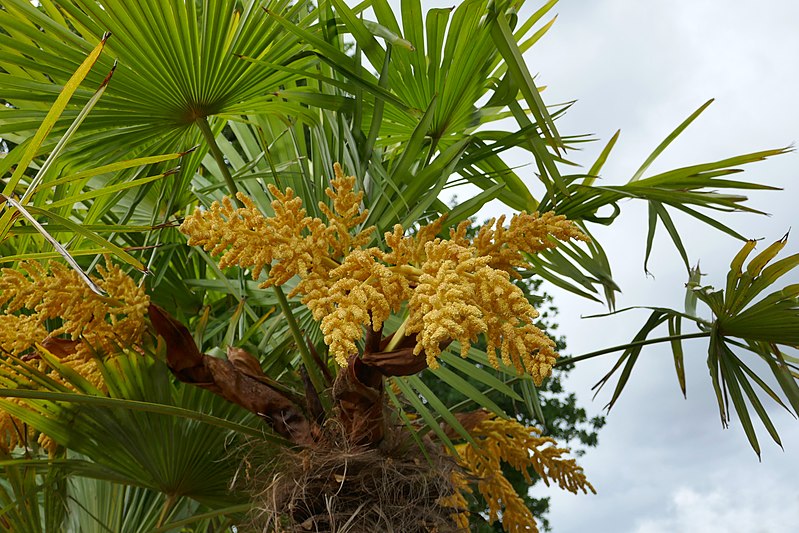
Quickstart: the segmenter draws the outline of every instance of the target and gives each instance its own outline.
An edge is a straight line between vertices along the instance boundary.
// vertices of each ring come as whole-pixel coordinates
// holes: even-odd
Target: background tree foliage
[[[446,213],[442,235],[495,198],[514,211],[553,211],[570,219],[589,237],[593,224],[613,224],[627,199],[648,205],[647,257],[658,226],[668,233],[690,276],[686,310],[651,308],[651,315],[629,344],[559,360],[559,368],[606,353],[622,352],[603,383],[618,375],[610,405],[618,399],[644,346],[657,342],[671,343],[678,380],[684,388],[682,339],[709,338],[708,363],[723,424],[734,408],[754,450],[759,452],[755,420],[780,442],[760,399],[767,397],[795,413],[799,410],[796,361],[782,347],[799,345],[798,286],[767,290],[799,262],[799,254],[776,260],[785,238],[749,260],[755,244],[725,225],[718,212],[757,211],[741,191],[774,188],[738,178],[741,166],[786,152],[780,148],[649,174],[650,165],[711,102],[706,103],[681,123],[626,181],[614,176],[597,181],[619,135],[612,136],[597,160],[581,167],[570,156],[585,136],[560,134],[555,121],[569,105],[546,106],[522,55],[552,27],[551,0],[527,18],[517,16],[523,0],[466,0],[453,9],[423,10],[420,0],[404,0],[395,14],[385,0],[369,0],[353,7],[340,0],[315,3],[283,0],[41,0],[1,0],[0,5],[0,136],[9,150],[0,162],[3,207],[0,213],[0,254],[11,278],[24,270],[24,261],[66,260],[74,271],[97,277],[108,254],[146,288],[151,300],[188,328],[180,339],[221,360],[238,347],[257,355],[258,381],[279,396],[330,415],[332,402],[328,385],[338,372],[308,309],[279,290],[263,290],[240,268],[221,269],[208,252],[188,245],[177,227],[192,210],[242,191],[267,217],[274,214],[268,185],[294,190],[311,216],[318,216],[336,161],[353,177],[368,214],[361,227],[376,226],[375,243],[397,223],[412,232]],[[172,344],[146,344],[144,357],[129,345],[92,363],[100,388],[58,354],[72,350],[63,336],[20,353],[3,343],[0,404],[9,421],[2,430],[21,441],[0,460],[0,529],[16,531],[135,531],[220,530],[243,521],[252,504],[246,492],[228,489],[241,464],[236,451],[257,441],[264,458],[277,456],[287,443],[257,416],[209,392],[173,379],[169,367]],[[391,378],[386,389],[393,415],[418,443],[429,437],[449,445],[470,435],[455,416],[481,407],[502,419],[517,419],[547,427],[552,435],[593,445],[595,420],[580,430],[584,415],[561,390],[558,375],[541,385],[510,367],[492,368],[479,344],[463,359],[446,349],[441,370]],[[541,280],[613,307],[617,285],[600,241],[568,241],[526,258],[530,267],[520,273],[536,291]],[[733,260],[723,291],[701,285],[671,215],[677,210],[747,243]],[[447,190],[463,182],[476,186],[480,193],[451,207],[440,200]],[[510,148],[520,149],[535,166],[535,175],[519,175],[505,160]],[[10,307],[3,291],[4,321],[22,325],[33,312]],[[41,433],[52,437],[50,457],[31,438]],[[63,326],[68,315],[41,324],[51,331]],[[401,316],[391,316],[385,332],[400,328]]]

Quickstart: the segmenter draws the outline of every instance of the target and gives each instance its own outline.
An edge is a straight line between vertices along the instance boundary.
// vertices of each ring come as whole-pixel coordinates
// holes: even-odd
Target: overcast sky
[[[606,0],[590,2],[564,0],[555,8],[560,15],[551,32],[528,57],[529,66],[549,88],[549,102],[577,98],[578,103],[559,125],[562,132],[592,131],[605,140],[619,127],[623,136],[603,174],[607,183],[625,182],[651,150],[686,116],[711,96],[717,100],[663,156],[650,172],[791,144],[799,139],[799,32],[799,3],[779,0],[757,2],[708,0]],[[688,400],[681,399],[668,349],[646,349],[640,365],[600,434],[600,445],[581,460],[600,495],[582,498],[553,491],[551,520],[557,533],[592,531],[651,533],[684,532],[795,532],[799,521],[799,423],[778,408],[768,407],[783,439],[784,452],[759,430],[764,461],[757,462],[736,419],[728,430],[721,429],[706,369],[706,341],[691,341],[686,352]],[[624,291],[618,305],[665,305],[681,309],[685,274],[675,251],[664,238],[656,243],[657,254],[650,264],[655,280],[642,273],[646,218],[643,206],[625,205],[620,223],[596,234],[613,259],[614,275]],[[799,158],[793,153],[748,168],[749,178],[782,186],[784,192],[754,195],[754,205],[774,215],[768,218],[745,215],[730,216],[736,229],[747,236],[773,242],[799,220],[797,213]],[[628,341],[645,318],[643,313],[615,319],[580,320],[578,315],[593,311],[578,299],[558,294],[561,328],[573,354]],[[704,282],[721,286],[730,260],[741,244],[685,219],[678,219],[692,262],[701,260]],[[578,366],[569,383],[586,403],[590,402],[590,387],[609,367],[613,359],[597,359]],[[607,401],[607,392],[590,405],[595,412]],[[799,252],[799,240],[793,238],[784,253]],[[586,150],[585,164],[592,161],[599,146]]]
[[[710,97],[717,100],[650,169],[650,174],[672,168],[790,144],[799,140],[799,2],[787,0],[762,0],[756,3],[740,0],[561,0],[553,12],[560,14],[554,28],[526,56],[530,69],[547,88],[543,98],[550,103],[579,100],[559,124],[561,134],[594,133],[605,142],[619,127],[623,134],[602,174],[605,184],[625,183],[652,150],[679,123]],[[761,430],[762,462],[753,453],[736,418],[728,430],[721,429],[706,365],[707,341],[686,342],[687,401],[679,393],[670,352],[664,348],[646,348],[627,388],[600,433],[599,446],[580,459],[599,495],[576,496],[553,489],[536,490],[537,495],[552,497],[551,521],[556,533],[609,532],[658,533],[689,532],[795,532],[799,519],[799,423],[778,408],[767,406],[782,437],[784,452]],[[605,247],[623,292],[617,306],[660,305],[682,309],[686,274],[675,249],[661,237],[649,265],[655,279],[643,275],[646,211],[643,205],[624,204],[622,218],[610,228],[597,227],[595,234]],[[784,187],[784,192],[753,194],[753,205],[774,215],[769,218],[738,214],[725,218],[742,234],[771,243],[797,223],[799,156],[791,154],[749,167],[748,178]],[[571,355],[629,342],[646,317],[644,312],[607,319],[580,319],[580,315],[603,312],[603,308],[551,288],[560,311],[560,334],[565,334]],[[682,217],[674,216],[686,240],[691,263],[701,260],[705,283],[721,286],[731,259],[741,243]],[[614,355],[579,364],[567,383],[592,413],[598,413],[609,398],[607,390],[592,402],[590,387],[613,365]],[[571,157],[589,167],[604,142]],[[454,6],[455,1],[422,0],[424,8]],[[793,237],[783,254],[799,252],[799,239]],[[528,1],[524,14],[544,3]]]

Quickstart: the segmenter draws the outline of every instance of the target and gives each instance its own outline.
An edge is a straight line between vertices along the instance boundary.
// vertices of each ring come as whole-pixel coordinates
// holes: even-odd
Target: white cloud
[[[721,487],[704,492],[691,487],[680,487],[673,493],[668,511],[663,517],[641,519],[635,528],[634,533],[780,533],[794,531],[799,523],[799,499],[794,490],[787,490],[793,497],[784,496],[775,498],[775,487],[768,487],[764,490],[755,490],[750,485]]]

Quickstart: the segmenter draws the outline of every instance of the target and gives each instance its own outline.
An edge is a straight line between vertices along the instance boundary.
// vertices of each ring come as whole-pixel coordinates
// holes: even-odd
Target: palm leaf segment
[[[782,352],[786,348],[799,348],[799,284],[793,284],[763,296],[764,292],[780,278],[799,265],[799,253],[771,263],[787,241],[787,236],[769,246],[748,262],[746,269],[741,268],[755,246],[755,241],[748,241],[732,262],[725,290],[715,290],[711,287],[692,286],[688,290],[694,290],[697,298],[709,307],[716,319],[711,327],[708,365],[719,406],[722,423],[726,425],[730,417],[730,398],[753,448],[759,455],[759,446],[745,400],[749,403],[775,442],[781,444],[776,430],[755,391],[759,388],[776,402],[791,411],[767,383],[762,380],[736,352],[736,348],[753,353],[765,362],[796,415],[799,415],[799,386],[796,381],[799,376],[796,360]]]
[[[430,178],[424,171],[429,164],[440,166],[485,190],[476,205],[497,197],[516,210],[535,210],[537,203],[518,175],[498,155],[515,145],[530,151],[542,164],[543,180],[547,186],[559,179],[551,150],[557,150],[563,143],[520,55],[533,44],[551,27],[551,21],[535,32],[531,31],[556,2],[550,1],[526,20],[519,21],[511,2],[466,1],[451,9],[432,9],[424,17],[419,0],[403,0],[401,24],[386,1],[380,0],[349,7],[346,2],[334,0],[316,32],[298,26],[276,13],[269,13],[289,31],[306,41],[321,63],[327,64],[334,73],[324,75],[312,74],[327,88],[342,88],[354,96],[353,139],[362,143],[361,157],[368,163],[374,147],[382,149],[387,173],[399,190],[389,191],[386,200],[399,205],[412,203]],[[479,128],[512,115],[505,109],[510,103],[521,112],[526,106],[540,124],[540,129],[524,116],[523,132],[511,135]],[[350,35],[357,45],[355,56],[345,53],[341,45],[347,41],[338,33]],[[377,21],[362,20],[365,7],[372,7]],[[380,74],[372,74],[365,66],[368,62]],[[438,201],[435,206],[439,211],[448,209]],[[444,180],[438,188],[455,185]],[[486,106],[480,101],[490,99]]]

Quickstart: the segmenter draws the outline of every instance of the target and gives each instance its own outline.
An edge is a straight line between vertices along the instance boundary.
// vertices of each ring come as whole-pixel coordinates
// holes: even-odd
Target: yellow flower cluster
[[[454,490],[452,494],[440,498],[438,503],[443,507],[454,510],[450,516],[458,529],[464,531],[468,531],[469,527],[469,505],[464,494],[471,494],[472,490],[469,484],[467,476],[462,472],[455,470],[451,473],[451,480]]]
[[[436,359],[442,351],[441,346],[452,339],[460,342],[462,355],[466,355],[471,344],[482,334],[486,337],[489,362],[497,367],[496,352],[498,348],[505,365],[513,365],[520,374],[526,370],[538,385],[549,375],[557,356],[554,342],[532,323],[539,316],[519,287],[512,283],[508,272],[490,267],[491,256],[477,256],[473,247],[464,247],[453,241],[436,239],[425,246],[426,256],[417,285],[409,302],[409,316],[406,333],[417,333],[416,354],[425,351],[430,368],[438,367]]]
[[[149,298],[140,286],[117,266],[106,260],[106,265],[96,267],[100,276],[93,281],[109,295],[101,297],[91,290],[75,271],[59,263],[51,262],[47,268],[36,262],[21,263],[18,269],[4,268],[0,273],[0,351],[4,354],[28,359],[42,371],[46,371],[46,365],[35,357],[38,347],[51,341],[66,349],[52,350],[53,354],[60,357],[61,362],[85,378],[97,388],[103,389],[103,381],[95,356],[114,352],[120,347],[138,343],[145,329],[144,319],[149,303]],[[35,433],[31,430],[26,433],[21,430],[24,426],[19,420],[0,410],[0,450],[6,452],[28,441]],[[22,378],[7,361],[0,373],[4,386],[12,386]],[[40,435],[40,442],[52,449],[55,443]],[[61,381],[57,375],[52,378]]]
[[[108,296],[100,296],[93,292],[75,271],[60,263],[50,262],[47,269],[37,262],[22,263],[19,269],[4,268],[0,276],[0,305],[3,309],[1,319],[26,325],[26,337],[16,331],[0,330],[0,348],[17,356],[29,350],[37,342],[42,342],[47,334],[51,337],[65,336],[73,341],[81,340],[74,351],[87,359],[94,352],[109,352],[138,340],[144,330],[144,319],[150,301],[143,288],[117,266],[107,261],[105,266],[98,265],[97,270],[100,276],[95,282]],[[44,328],[45,320],[57,319],[61,324],[48,332]]]
[[[569,450],[557,447],[555,441],[549,437],[542,437],[538,429],[524,426],[514,420],[492,418],[484,420],[469,432],[477,445],[467,444],[459,445],[460,463],[466,471],[478,478],[477,487],[489,506],[489,520],[494,521],[501,515],[503,529],[511,533],[538,531],[534,517],[514,488],[502,473],[501,462],[506,463],[523,474],[527,481],[531,482],[529,468],[533,469],[548,486],[551,480],[566,490],[576,494],[578,490],[595,493],[594,488],[586,479],[582,468],[577,465],[574,459],[562,457]]]
[[[317,274],[302,281],[293,292],[303,294],[302,302],[307,305],[312,312],[314,319],[319,321],[326,343],[341,365],[346,366],[348,357],[357,352],[356,342],[364,336],[362,326],[371,326],[375,332],[380,330],[392,311],[397,312],[410,294],[410,285],[405,277],[377,261],[381,253],[375,247],[365,250],[355,250],[348,254],[341,265],[329,271],[326,278]]]
[[[534,254],[557,246],[557,240],[565,241],[571,239],[587,241],[588,237],[562,215],[557,215],[553,212],[529,214],[523,212],[512,217],[508,227],[504,227],[505,215],[490,220],[480,228],[474,240],[470,242],[466,237],[468,221],[461,222],[457,229],[451,232],[451,239],[463,246],[472,246],[477,256],[487,256],[491,258],[490,267],[506,271],[515,278],[521,278],[515,268],[525,268],[530,265],[525,259],[523,254]]]
[[[384,236],[388,251],[366,247],[374,228],[354,232],[368,217],[362,206],[363,192],[354,193],[355,177],[345,177],[338,163],[327,194],[333,207],[320,202],[320,209],[328,221],[308,216],[290,188],[284,194],[271,185],[273,217],[263,216],[247,196],[238,195],[244,207],[235,209],[228,198],[206,210],[197,209],[181,226],[191,245],[199,245],[221,257],[220,267],[235,265],[251,269],[255,280],[264,268],[272,268],[262,287],[284,284],[295,275],[300,279],[290,296],[299,295],[320,324],[331,353],[342,366],[357,352],[364,326],[379,331],[392,312],[398,312],[407,301],[408,317],[404,327],[405,335],[416,334],[416,354],[425,353],[429,367],[437,368],[437,357],[448,343],[458,340],[464,355],[481,334],[486,337],[490,362],[498,367],[497,350],[504,364],[529,373],[538,385],[549,374],[557,356],[554,342],[532,323],[539,316],[510,277],[519,277],[516,268],[528,266],[525,256],[557,245],[555,239],[587,239],[576,227],[562,216],[521,213],[512,217],[506,229],[504,216],[482,227],[473,241],[467,237],[468,222],[461,223],[446,240],[439,237],[444,217],[420,228],[411,236],[399,224]]]
[[[199,208],[184,220],[180,230],[189,237],[188,245],[198,245],[215,255],[221,254],[220,267],[237,266],[251,269],[253,278],[257,280],[264,267],[269,269],[268,279],[261,286],[281,285],[297,274],[303,278],[313,274],[322,275],[337,265],[333,259],[345,255],[354,248],[362,247],[368,240],[372,227],[353,236],[350,231],[365,220],[367,213],[359,211],[363,193],[354,193],[354,178],[344,176],[339,165],[335,167],[336,176],[327,192],[333,201],[333,211],[320,201],[320,208],[329,220],[326,225],[321,219],[308,216],[300,200],[290,188],[284,193],[271,184],[267,187],[275,199],[271,203],[274,215],[266,218],[249,198],[240,193],[236,196],[245,207],[235,208],[226,196],[221,203],[215,201],[207,211]]]

